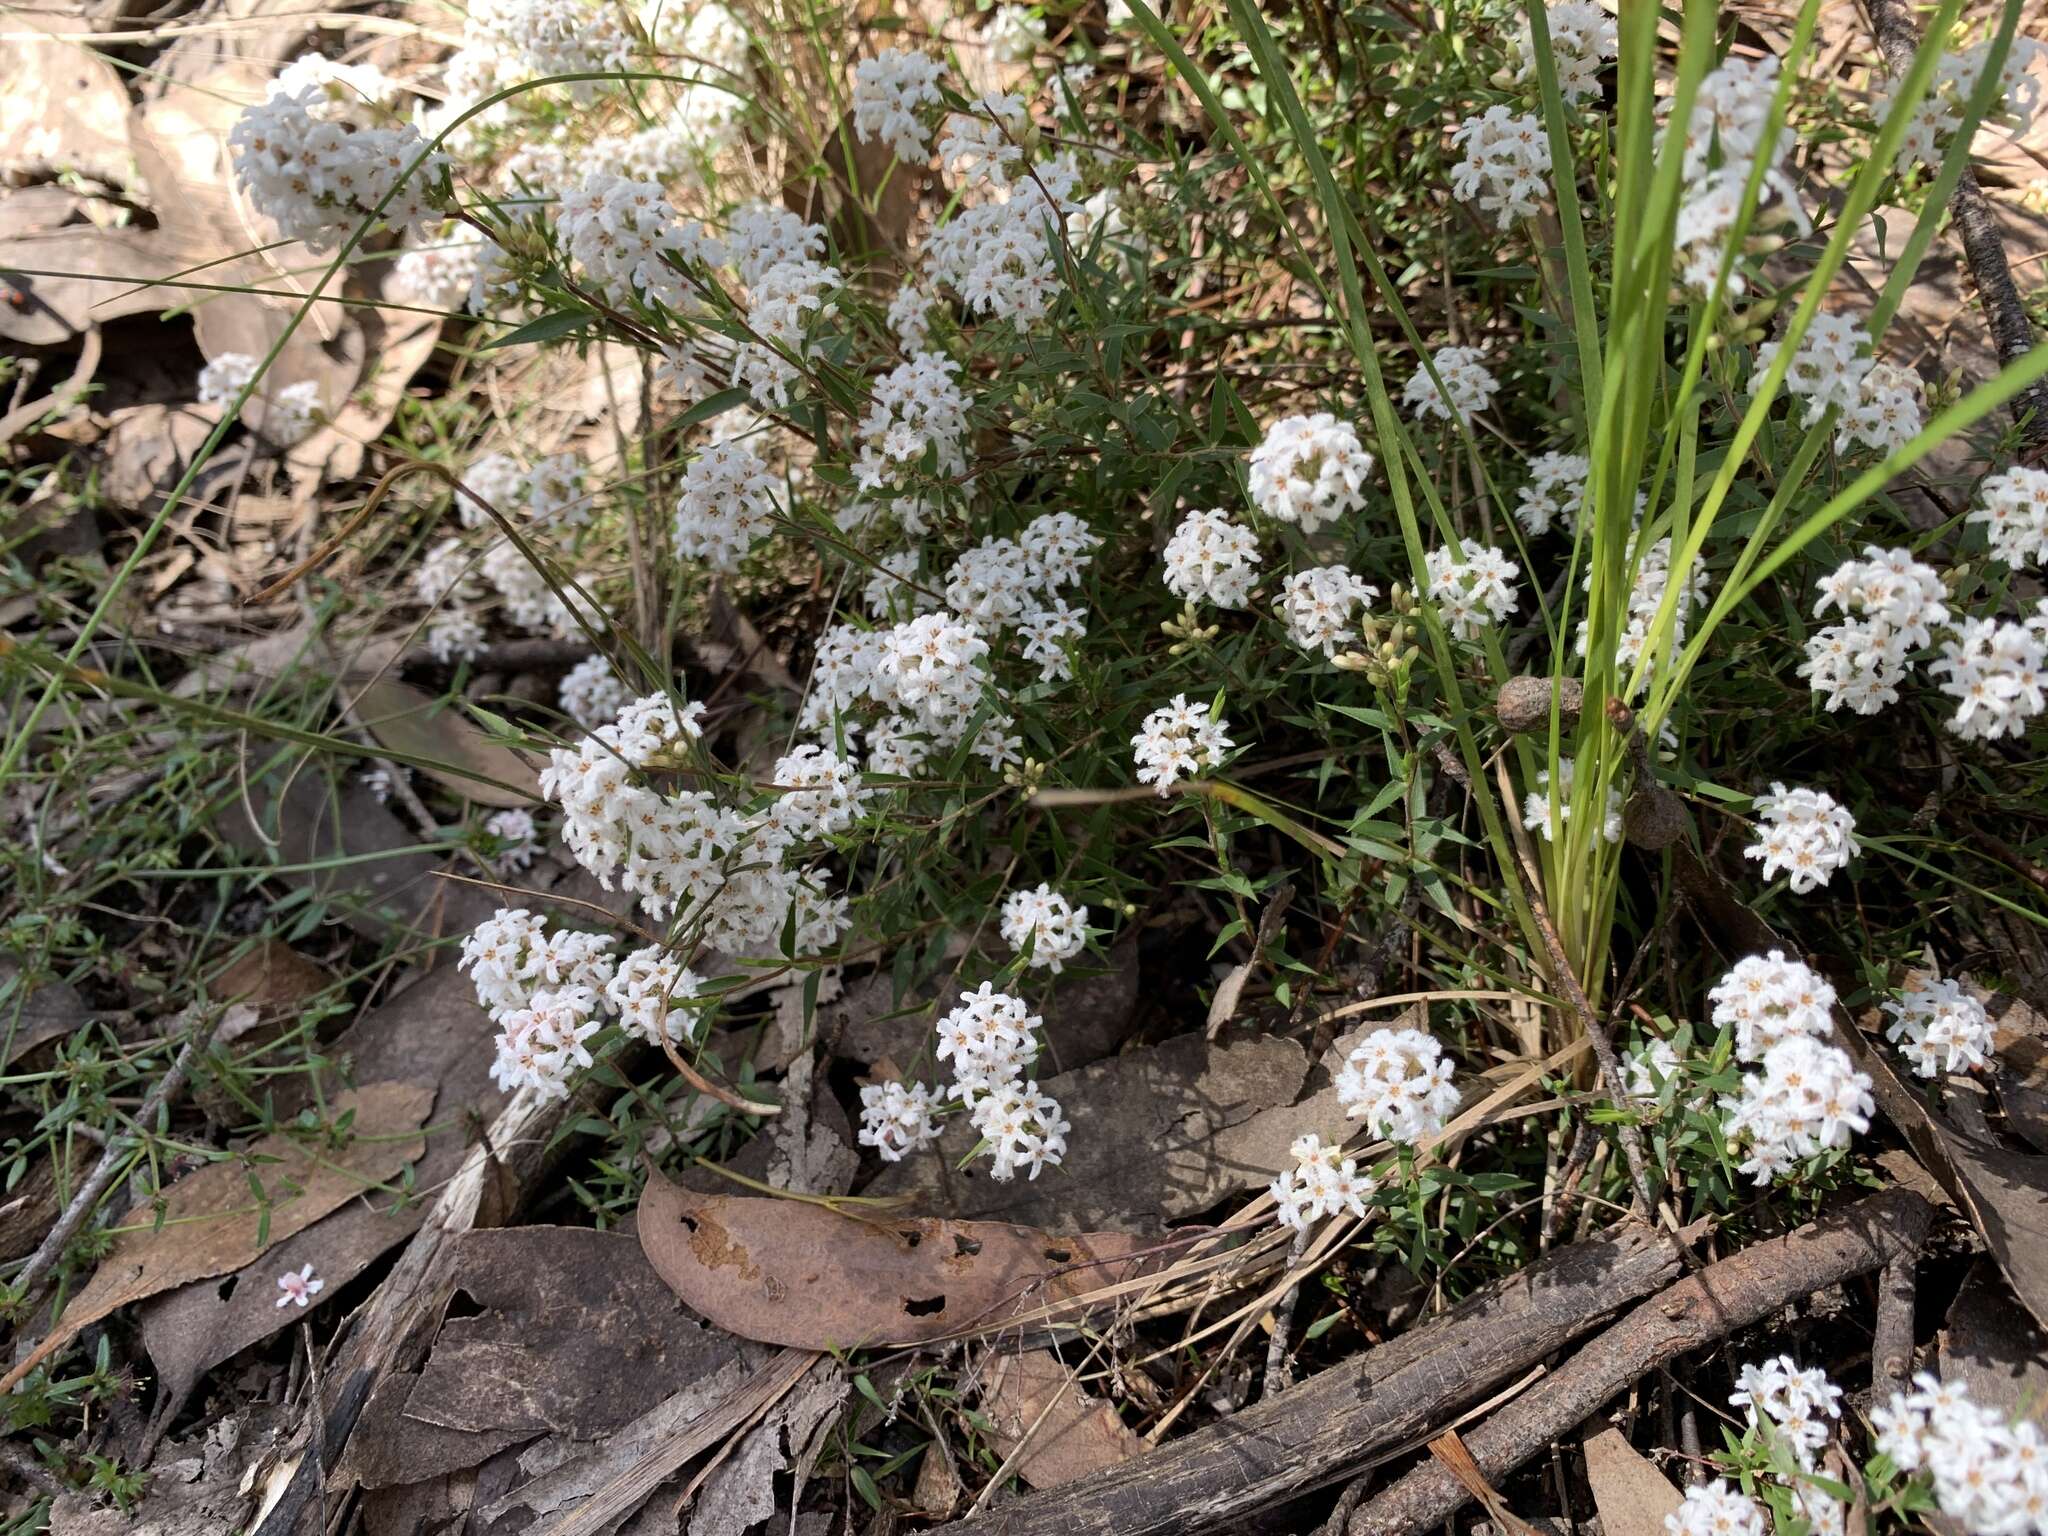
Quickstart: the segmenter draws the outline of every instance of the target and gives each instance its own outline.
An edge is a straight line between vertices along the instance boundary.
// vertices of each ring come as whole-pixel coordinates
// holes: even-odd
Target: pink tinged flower
[[[276,1278],[280,1293],[275,1306],[282,1308],[293,1304],[302,1309],[308,1306],[312,1297],[324,1289],[324,1281],[316,1276],[313,1267],[310,1263],[297,1272],[287,1272]]]

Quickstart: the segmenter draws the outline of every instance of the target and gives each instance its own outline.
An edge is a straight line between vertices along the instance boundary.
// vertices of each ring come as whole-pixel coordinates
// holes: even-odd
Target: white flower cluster
[[[1922,389],[1917,375],[1894,365],[1875,363],[1867,354],[1872,341],[1866,329],[1851,317],[1822,311],[1813,315],[1785,374],[1784,389],[1806,402],[1804,425],[1814,426],[1831,407],[1840,412],[1835,441],[1838,453],[1858,444],[1887,453],[1917,434],[1922,428]],[[1782,346],[1774,341],[1759,345],[1750,387],[1755,394]]]
[[[2025,734],[2029,722],[2048,709],[2048,600],[2041,600],[2034,616],[2022,624],[1986,618],[1962,619],[1953,636],[1942,641],[1941,656],[1929,664],[1929,672],[1941,678],[1940,691],[1959,702],[1948,729],[1964,739],[1988,740]]]
[[[973,118],[959,113],[949,121],[940,152],[965,179],[961,192],[972,197],[926,238],[924,275],[930,284],[953,289],[971,311],[1029,327],[1045,317],[1062,286],[1056,256],[1061,228],[1085,205],[1079,195],[1080,170],[1070,153],[1038,161],[1025,175],[1020,140],[1031,125],[1021,102],[1009,97],[983,97]]]
[[[968,431],[965,396],[953,378],[960,365],[937,354],[917,352],[873,384],[868,409],[859,425],[860,451],[855,467],[856,480],[864,490],[879,490],[919,467],[929,454],[940,474],[960,474],[965,468],[964,445]]]
[[[1940,980],[1924,979],[1911,986],[1896,1000],[1886,1000],[1882,1007],[1894,1019],[1886,1031],[1887,1040],[1893,1041],[1918,1076],[1931,1079],[1946,1072],[1973,1071],[1987,1064],[1995,1035],[1984,1006],[1965,992],[1953,978]]]
[[[681,222],[658,183],[636,180],[609,170],[594,169],[562,197],[557,212],[557,227],[562,244],[603,294],[616,304],[629,305],[639,299],[681,310],[689,306],[681,273],[673,263],[717,264],[724,259],[724,247],[698,224]]]
[[[1781,1355],[1757,1364],[1746,1364],[1737,1376],[1737,1389],[1729,1399],[1731,1406],[1744,1409],[1750,1426],[1757,1427],[1768,1419],[1775,1434],[1790,1445],[1799,1464],[1808,1471],[1814,1471],[1818,1452],[1827,1445],[1831,1432],[1828,1420],[1839,1418],[1842,1393],[1819,1368],[1800,1368],[1789,1355]]]
[[[1928,1373],[1919,1373],[1909,1391],[1895,1392],[1886,1405],[1871,1410],[1875,1447],[1907,1475],[1928,1473],[1939,1509],[1974,1536],[2009,1536],[2048,1529],[2048,1438],[2033,1419],[2011,1422],[1973,1401],[1965,1383],[1943,1382]]]
[[[1179,781],[1220,765],[1234,742],[1227,734],[1228,720],[1212,719],[1208,703],[1190,703],[1184,695],[1176,695],[1171,703],[1148,714],[1132,741],[1139,783],[1153,785],[1162,797]]]
[[[1905,677],[1912,651],[1933,644],[1933,630],[1949,622],[1940,575],[1902,548],[1886,550],[1870,545],[1861,560],[1848,560],[1820,583],[1814,614],[1819,618],[1835,607],[1843,614],[1842,622],[1819,629],[1807,641],[1807,659],[1800,669],[1831,711],[1846,706],[1858,714],[1873,715],[1899,699],[1898,686]]]
[[[1617,20],[1592,0],[1553,0],[1544,7],[1551,54],[1561,96],[1567,101],[1575,101],[1599,94],[1598,74],[1604,63],[1618,56]],[[1520,78],[1526,82],[1537,79],[1533,30],[1525,19],[1521,24],[1518,52],[1523,61]]]
[[[1674,266],[1679,284],[1697,297],[1709,296],[1722,272],[1722,251],[1736,223],[1745,189],[1770,122],[1770,107],[1778,84],[1779,60],[1772,56],[1752,60],[1732,55],[1703,78],[1686,127],[1683,166],[1686,191],[1676,218]],[[1749,232],[1750,247],[1761,255],[1789,234],[1808,235],[1812,227],[1785,166],[1794,138],[1781,129],[1765,170]],[[1748,288],[1740,269],[1727,268],[1726,293],[1740,297]]]
[[[272,392],[267,382],[251,396],[266,407],[261,435],[276,446],[287,447],[303,439],[311,430],[324,406],[316,380],[299,381]],[[224,352],[203,366],[197,382],[197,399],[200,404],[231,404],[256,377],[260,361],[247,353]]]
[[[1063,970],[1065,962],[1078,956],[1086,947],[1088,906],[1075,906],[1063,895],[1042,882],[1035,890],[1018,889],[1007,896],[1000,911],[999,935],[1021,955],[1029,946],[1031,968],[1046,968],[1057,974]]]
[[[1965,108],[1989,61],[1988,40],[1965,48],[1944,53],[1936,67],[1936,77],[1911,114],[1894,163],[1902,176],[1919,163],[1937,164],[1947,143],[1962,125]],[[2041,101],[2041,84],[2029,71],[2037,60],[2048,59],[2048,47],[2022,34],[2015,34],[2000,71],[1998,86],[1986,118],[2022,131],[2030,124]],[[1874,114],[1881,123],[1889,117],[1896,99],[1897,80],[1887,80],[1873,103]]]
[[[1860,854],[1851,813],[1826,792],[1774,782],[1768,793],[1755,798],[1754,808],[1761,821],[1757,841],[1744,849],[1744,857],[1761,860],[1766,880],[1784,873],[1794,894],[1804,894],[1829,883],[1832,876]]]
[[[1678,1510],[1664,1517],[1664,1527],[1669,1536],[1769,1536],[1771,1527],[1763,1507],[1723,1479],[1717,1479],[1710,1483],[1697,1484],[1688,1489]]]
[[[1730,1139],[1748,1138],[1751,1154],[1739,1167],[1763,1186],[1825,1149],[1847,1147],[1851,1134],[1865,1132],[1875,1107],[1869,1078],[1856,1070],[1846,1052],[1827,1043],[1835,991],[1821,976],[1774,950],[1769,955],[1744,957],[1710,993],[1715,1027],[1734,1027],[1736,1057],[1763,1070],[1744,1076],[1741,1096],[1721,1100]]]
[[[607,658],[600,654],[594,654],[577,663],[564,677],[559,687],[558,700],[561,710],[572,719],[587,728],[610,721],[632,700],[624,684],[615,674]]]
[[[1500,549],[1466,542],[1457,547],[1446,546],[1428,551],[1426,558],[1430,596],[1453,635],[1462,640],[1478,639],[1488,627],[1508,619],[1520,600],[1516,582],[1522,572]]]
[[[1792,1171],[1798,1163],[1825,1150],[1848,1147],[1852,1134],[1866,1132],[1875,1106],[1869,1077],[1856,1070],[1846,1052],[1803,1035],[1782,1041],[1764,1054],[1761,1074],[1745,1075],[1742,1096],[1722,1099],[1730,1138],[1749,1137],[1750,1155],[1739,1167],[1761,1186]]]
[[[1320,650],[1325,657],[1334,656],[1342,646],[1357,639],[1357,633],[1351,626],[1354,614],[1379,595],[1378,590],[1340,564],[1307,568],[1286,578],[1276,612],[1288,628],[1290,640],[1306,651]]]
[[[776,510],[775,481],[764,462],[744,442],[722,441],[705,446],[684,472],[673,521],[673,539],[677,553],[685,559],[702,561],[716,572],[735,571],[753,544],[770,531]]]
[[[378,127],[356,119],[362,114],[333,115],[334,97],[310,85],[293,94],[279,94],[245,108],[229,135],[236,176],[257,211],[275,221],[283,234],[321,252],[337,246],[382,203],[384,221],[394,229],[423,239],[442,220],[430,190],[445,180],[450,164],[441,152],[426,153],[426,142],[412,126]]]
[[[1365,1120],[1373,1133],[1390,1141],[1412,1145],[1439,1131],[1462,1097],[1454,1082],[1454,1063],[1444,1056],[1440,1043],[1428,1033],[1409,1027],[1388,1027],[1366,1034],[1349,1054],[1334,1080],[1339,1099],[1350,1118]]]
[[[1432,416],[1444,421],[1468,419],[1472,414],[1487,409],[1498,389],[1498,381],[1484,365],[1484,353],[1478,348],[1449,345],[1435,349],[1430,359],[1444,386],[1441,391],[1428,369],[1417,370],[1404,384],[1403,401],[1418,418]]]
[[[874,793],[864,789],[857,765],[820,744],[800,744],[775,763],[772,785],[780,797],[771,810],[775,824],[790,841],[849,831]]]
[[[1085,635],[1085,611],[1064,601],[1058,590],[1081,582],[1101,540],[1076,514],[1055,511],[1035,518],[1012,538],[988,536],[957,558],[938,583],[949,607],[920,613],[889,628],[868,630],[841,623],[828,628],[818,641],[812,678],[799,723],[820,731],[836,722],[861,728],[843,717],[869,703],[885,713],[869,730],[869,766],[876,772],[908,778],[922,766],[932,746],[950,750],[965,740],[978,717],[973,749],[995,771],[1020,761],[1021,737],[1012,732],[1013,718],[1000,707],[983,712],[997,661],[1035,664],[1039,684],[1057,683],[1072,675],[1068,643]],[[869,582],[865,600],[878,613],[895,604],[920,566],[920,545],[880,557],[881,570]],[[914,540],[927,531],[922,508],[914,499],[896,498],[891,513]],[[1024,643],[993,654],[990,642],[1013,625]],[[912,591],[909,608],[929,607],[925,591]]]
[[[499,65],[518,81],[547,76],[623,69],[632,59],[631,38],[609,6],[584,4],[577,0],[472,0],[467,13],[468,30],[494,45]],[[578,81],[566,87],[572,100],[582,103],[595,99],[603,83],[597,81]]]
[[[517,808],[507,808],[493,813],[484,823],[484,832],[501,843],[495,857],[506,868],[514,872],[524,872],[541,852],[535,820],[530,812]]]
[[[966,1106],[994,1164],[992,1176],[1006,1182],[1022,1167],[1034,1181],[1045,1165],[1059,1166],[1066,1150],[1068,1125],[1057,1102],[1024,1076],[1039,1054],[1038,1032],[1043,1024],[1019,999],[996,991],[985,981],[976,992],[962,992],[960,1005],[937,1022],[936,1059],[951,1061],[955,1080],[946,1093]]]
[[[1985,479],[1979,488],[1980,506],[1968,515],[1965,522],[1985,524],[1992,556],[2015,568],[2048,563],[2048,470],[2019,466]]]
[[[1508,230],[1519,219],[1535,216],[1548,192],[1552,163],[1550,143],[1540,117],[1533,113],[1517,114],[1498,104],[1480,115],[1465,119],[1452,134],[1452,143],[1463,148],[1463,157],[1453,171],[1452,188],[1458,198],[1476,201],[1482,210],[1494,214],[1498,230]]]
[[[887,143],[898,159],[913,163],[922,161],[929,151],[930,131],[919,117],[919,108],[938,106],[942,99],[938,84],[942,70],[937,60],[921,53],[888,48],[856,66],[852,104],[855,132],[864,143],[878,138]]]
[[[704,941],[727,954],[780,945],[785,930],[793,921],[797,956],[830,949],[848,924],[846,897],[831,895],[822,872],[791,861],[791,854],[806,837],[853,813],[860,794],[858,776],[823,749],[794,753],[777,768],[804,779],[798,794],[774,796],[760,813],[746,818],[701,790],[664,791],[645,781],[648,775],[683,768],[701,733],[702,704],[678,705],[663,693],[629,703],[616,720],[595,730],[574,748],[556,748],[540,777],[541,792],[564,808],[563,836],[578,862],[610,890],[614,880],[658,920],[680,908],[701,921]]]
[[[895,1162],[936,1140],[939,1131],[933,1116],[941,1102],[928,1086],[891,1080],[861,1086],[862,1123],[858,1135],[859,1144],[875,1148],[884,1162]]]
[[[1575,758],[1560,758],[1555,782],[1548,768],[1537,771],[1536,789],[1524,797],[1523,824],[1526,829],[1540,832],[1546,842],[1554,840],[1554,828],[1560,828],[1570,820]],[[1601,822],[1601,835],[1609,844],[1619,842],[1623,834],[1622,799],[1618,788],[1610,783]]]
[[[1249,492],[1255,508],[1280,521],[1296,524],[1310,534],[1363,506],[1363,485],[1374,464],[1373,456],[1363,448],[1354,429],[1328,413],[1288,416],[1272,424],[1250,456]]]
[[[1515,516],[1529,537],[1541,537],[1556,523],[1562,522],[1566,531],[1576,536],[1591,468],[1590,460],[1582,455],[1546,452],[1529,460],[1530,482],[1519,491]]]
[[[1297,1166],[1282,1171],[1268,1187],[1276,1204],[1275,1218],[1281,1225],[1304,1232],[1312,1222],[1323,1217],[1347,1214],[1361,1219],[1367,1212],[1367,1203],[1378,1187],[1371,1175],[1358,1172],[1355,1160],[1344,1157],[1342,1143],[1326,1145],[1312,1132],[1297,1139],[1289,1148]]]
[[[1243,608],[1248,602],[1262,562],[1256,537],[1249,528],[1235,522],[1221,509],[1190,511],[1173,532],[1164,550],[1164,582],[1170,592],[1187,602],[1207,601],[1225,608]]]
[[[840,270],[806,258],[779,261],[750,280],[746,324],[753,337],[734,349],[730,383],[747,389],[755,404],[765,409],[784,409],[790,404],[789,386],[801,376],[797,360],[809,357],[815,349],[815,326],[838,312],[826,295],[845,283]]]
[[[574,1072],[593,1063],[585,1043],[600,1027],[605,987],[614,974],[613,940],[609,936],[565,930],[549,933],[543,921],[525,909],[502,909],[465,938],[458,968],[469,972],[479,1002],[500,1029],[491,1077],[504,1092],[527,1087],[544,1099],[566,1097]]]
[[[626,955],[605,987],[605,997],[628,1033],[655,1045],[665,1040],[679,1044],[701,1032],[706,1015],[688,1006],[700,993],[703,980],[664,949],[649,945]]]
[[[1787,1039],[1802,1037],[1824,1040],[1831,1035],[1830,1012],[1836,1001],[1836,992],[1826,980],[1801,962],[1787,959],[1782,951],[1773,950],[1767,955],[1741,958],[1710,993],[1712,1025],[1718,1029],[1734,1027],[1736,1058],[1749,1064],[1759,1061],[1769,1049]]]

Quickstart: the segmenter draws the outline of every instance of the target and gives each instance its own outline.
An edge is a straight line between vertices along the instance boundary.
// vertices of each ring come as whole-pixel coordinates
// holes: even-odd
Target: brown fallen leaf
[[[354,694],[356,712],[366,730],[388,749],[429,761],[418,764],[419,770],[470,800],[490,806],[525,807],[539,800],[537,759],[492,740],[453,705],[398,680],[384,676],[370,681]]]
[[[804,1201],[700,1195],[652,1173],[642,1197],[637,1222],[640,1241],[656,1271],[689,1306],[732,1334],[765,1342],[816,1348],[908,1344],[999,1329],[1022,1313],[1053,1305],[1075,1313],[1087,1293],[1140,1274],[1162,1249],[1121,1233],[1060,1235],[1004,1223],[919,1219],[867,1220]]]
[[[1652,1462],[1635,1450],[1618,1430],[1609,1425],[1587,1435],[1583,1443],[1587,1478],[1601,1519],[1604,1536],[1664,1536],[1664,1516],[1675,1512],[1683,1502],[1680,1493]]]
[[[245,1268],[269,1247],[365,1192],[367,1185],[392,1179],[424,1149],[418,1134],[433,1100],[432,1086],[411,1082],[374,1083],[334,1100],[335,1114],[353,1113],[351,1141],[337,1150],[280,1132],[251,1144],[236,1157],[200,1169],[163,1190],[163,1221],[153,1226],[147,1212],[134,1213],[141,1224],[119,1233],[86,1286],[73,1297],[49,1336],[0,1380],[0,1392],[7,1391],[84,1329],[121,1307],[187,1282]],[[272,1201],[267,1213],[258,1207],[251,1185],[252,1174]]]
[[[1123,1422],[1111,1404],[1082,1390],[1068,1366],[1050,1349],[1000,1355],[991,1363],[982,1396],[982,1408],[992,1427],[991,1444],[1015,1473],[1034,1488],[1051,1488],[1143,1454],[1147,1449],[1144,1439]]]

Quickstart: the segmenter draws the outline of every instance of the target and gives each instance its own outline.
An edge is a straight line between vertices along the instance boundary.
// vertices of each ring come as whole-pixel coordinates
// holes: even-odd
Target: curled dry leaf
[[[1057,1236],[1023,1225],[916,1218],[866,1220],[803,1201],[701,1195],[651,1174],[639,1208],[638,1233],[649,1261],[685,1303],[724,1329],[748,1339],[787,1345],[856,1347],[919,1343],[950,1336],[994,1331],[1049,1306],[1077,1316],[1087,1294],[1142,1274],[1165,1250],[1124,1234],[1102,1232]]]

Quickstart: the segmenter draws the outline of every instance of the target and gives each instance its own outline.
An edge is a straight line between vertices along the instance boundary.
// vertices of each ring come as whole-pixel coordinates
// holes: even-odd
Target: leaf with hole
[[[798,1200],[701,1195],[652,1175],[642,1196],[637,1222],[641,1244],[654,1268],[685,1303],[719,1326],[748,1339],[815,1348],[907,1344],[998,1330],[1053,1308],[1066,1320],[1083,1314],[1089,1294],[1139,1276],[1177,1248],[1108,1232],[1056,1236],[1022,1225],[923,1218],[861,1218]]]

